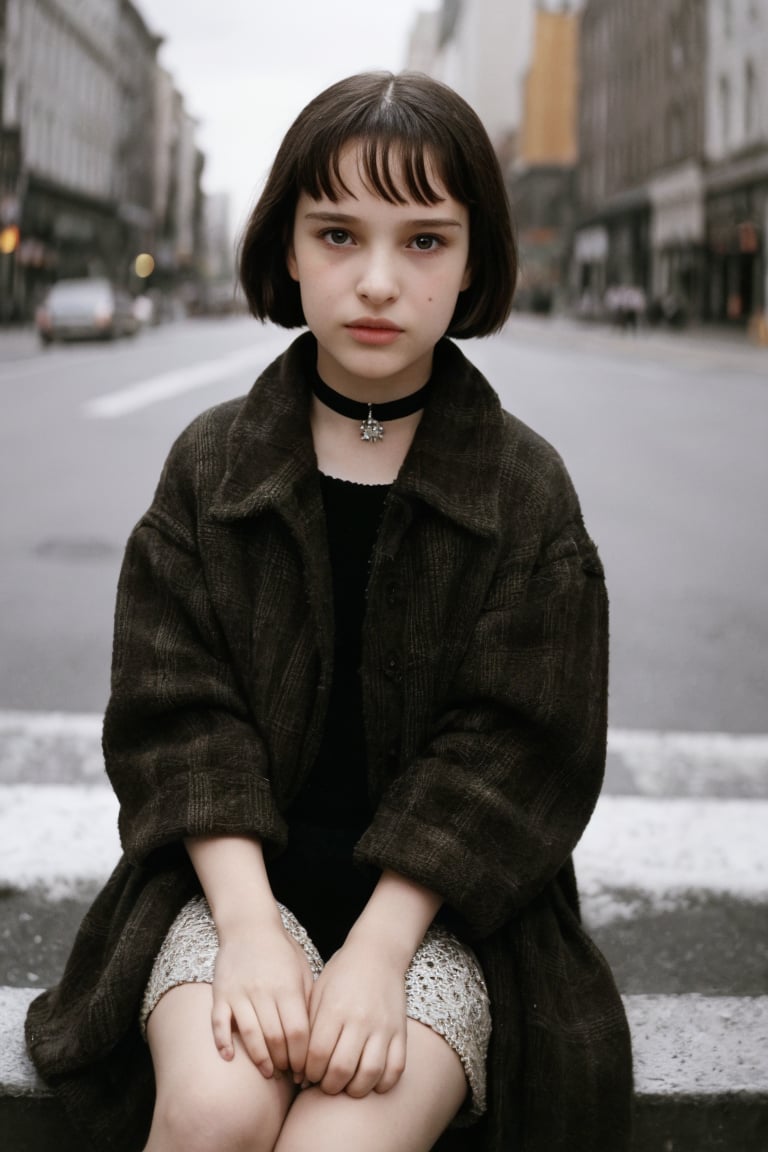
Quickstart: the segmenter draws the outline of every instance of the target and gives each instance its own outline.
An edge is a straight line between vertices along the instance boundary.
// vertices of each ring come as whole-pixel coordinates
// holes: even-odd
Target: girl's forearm
[[[264,923],[281,926],[280,915],[268,880],[261,843],[258,839],[246,837],[198,837],[185,840],[187,850],[211,910],[212,916],[220,936],[236,930],[247,924]]]
[[[368,942],[391,957],[393,961],[405,971],[442,903],[442,898],[432,891],[392,871],[385,871],[363,911],[353,926],[347,939],[351,942]]]

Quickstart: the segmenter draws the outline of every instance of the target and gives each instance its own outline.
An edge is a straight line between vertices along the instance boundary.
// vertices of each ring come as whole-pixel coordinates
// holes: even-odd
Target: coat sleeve
[[[182,439],[169,457],[153,505],[129,538],[118,586],[114,638],[111,693],[105,716],[103,740],[106,769],[120,803],[119,827],[124,852],[134,863],[143,863],[160,852],[179,851],[183,837],[205,835],[256,835],[268,842],[283,843],[285,828],[272,798],[265,747],[235,676],[211,598],[197,546],[193,468],[185,463],[192,450]]]
[[[537,561],[524,576],[519,565],[509,562],[498,570],[447,703],[420,755],[389,785],[356,852],[360,863],[398,871],[441,894],[458,929],[478,939],[490,934],[532,901],[568,860],[589,819],[602,784],[606,748],[608,630],[606,590],[600,561],[576,506],[572,516],[538,549]]]

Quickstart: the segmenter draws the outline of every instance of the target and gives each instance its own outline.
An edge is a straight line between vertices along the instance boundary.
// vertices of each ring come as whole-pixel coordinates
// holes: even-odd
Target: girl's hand
[[[238,1031],[249,1057],[267,1079],[290,1071],[296,1084],[304,1081],[309,1035],[308,1007],[313,984],[311,972],[303,949],[285,931],[277,913],[277,922],[243,924],[220,935],[220,946],[214,973],[212,1023],[215,1043],[222,1057],[230,1061],[234,1056],[233,1031]]]
[[[396,1084],[404,1070],[406,1057],[406,1021],[404,972],[402,966],[365,940],[356,940],[353,933],[342,948],[329,961],[313,987],[310,1000],[310,1038],[305,1070],[306,1080],[319,1085],[325,1093],[336,1094],[344,1090],[352,1097],[365,1097],[372,1089],[383,1094]]]

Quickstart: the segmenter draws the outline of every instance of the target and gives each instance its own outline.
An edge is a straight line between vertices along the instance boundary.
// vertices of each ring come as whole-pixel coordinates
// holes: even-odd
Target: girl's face
[[[335,202],[325,197],[315,200],[302,192],[297,203],[292,242],[287,257],[289,274],[299,283],[302,305],[308,325],[318,341],[318,372],[330,386],[364,402],[395,398],[417,389],[430,377],[433,348],[449,327],[459,293],[469,285],[469,215],[466,206],[453,199],[428,165],[430,184],[442,198],[432,206],[409,200],[403,204],[391,204],[369,189],[360,174],[357,145],[350,144],[340,157],[340,175],[349,192]]]

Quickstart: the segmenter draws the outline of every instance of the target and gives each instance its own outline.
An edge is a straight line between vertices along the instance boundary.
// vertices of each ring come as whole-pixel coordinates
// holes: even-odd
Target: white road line
[[[0,713],[0,783],[25,783],[104,782],[104,765],[101,744],[102,715],[98,714],[57,713],[6,711]]]
[[[637,797],[610,797],[602,799],[575,855],[585,914],[591,926],[634,916],[639,909],[666,911],[710,894],[751,902],[768,902],[768,851],[765,846],[765,829],[768,825],[768,801],[653,800]],[[50,899],[59,899],[103,883],[120,854],[117,832],[117,802],[109,787],[16,784],[0,786],[0,884],[19,890],[41,889]]]
[[[23,733],[31,737],[38,735],[57,735],[78,734],[84,736],[100,735],[103,717],[101,713],[50,712],[19,710],[0,710],[0,737],[10,733]]]
[[[161,401],[201,387],[212,385],[240,372],[248,372],[251,377],[273,359],[286,346],[286,337],[280,337],[254,343],[251,347],[234,352],[222,357],[159,374],[125,388],[92,399],[84,404],[82,411],[85,417],[93,419],[111,419],[124,416]],[[249,378],[247,387],[253,382]]]
[[[51,901],[78,895],[87,889],[94,889],[104,882],[119,858],[120,848],[117,830],[117,801],[110,788],[102,787],[12,785],[0,788],[0,888],[5,886],[22,891],[41,889]]]
[[[751,799],[654,798],[630,796],[602,796],[574,856],[585,915],[591,927],[635,916],[639,910],[666,911],[687,906],[705,896],[724,896],[756,903],[768,902],[768,849],[765,832],[768,827],[768,801]]]
[[[694,795],[709,796],[768,795],[768,735],[737,735],[722,733],[700,733],[626,730],[613,728],[609,731],[608,755],[615,758],[638,790],[647,795]]]

